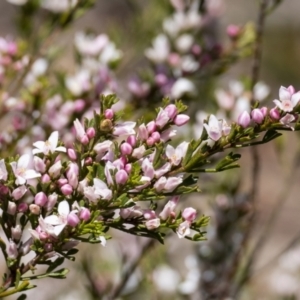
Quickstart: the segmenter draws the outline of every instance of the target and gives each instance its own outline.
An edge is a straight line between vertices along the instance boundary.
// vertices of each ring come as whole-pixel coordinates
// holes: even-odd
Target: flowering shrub
[[[232,84],[229,92],[216,90],[219,114],[201,115],[201,124],[196,126],[196,138],[177,143],[178,129],[191,121],[186,107],[178,98],[186,96],[188,101],[199,96],[195,83],[199,76],[220,74],[225,66],[252,53],[253,31],[250,26],[243,28],[231,25],[227,30],[231,45],[226,51],[217,43],[205,43],[205,28],[209,26],[213,14],[212,8],[202,12],[197,1],[171,1],[175,12],[163,22],[163,32],[155,38],[151,48],[146,49],[145,54],[151,65],[151,77],[136,76],[128,82],[131,103],[124,101],[114,71],[124,54],[116,46],[105,34],[95,35],[82,32],[75,34],[75,45],[78,64],[75,73],[55,73],[50,76],[51,53],[33,52],[25,42],[9,38],[0,38],[0,77],[1,117],[8,119],[7,125],[0,135],[0,222],[3,233],[0,244],[7,266],[0,289],[0,298],[33,288],[32,280],[46,277],[65,278],[68,270],[60,267],[66,259],[74,261],[78,243],[100,243],[103,247],[111,237],[109,229],[116,229],[133,235],[155,239],[163,243],[166,236],[173,232],[180,239],[184,238],[195,242],[205,240],[209,217],[201,214],[193,207],[179,208],[180,196],[199,192],[197,174],[221,172],[238,167],[239,154],[227,150],[264,144],[280,136],[280,130],[299,130],[300,94],[292,86],[279,88],[279,100],[274,100],[274,107],[260,106],[260,101],[267,97],[269,89],[261,83],[257,83],[248,92],[239,81]],[[30,19],[42,10],[46,15],[45,27],[37,33],[37,40],[47,41],[46,35],[50,34],[48,22],[55,28],[62,30],[92,5],[94,1],[63,1],[7,0],[19,7],[21,28],[26,38],[34,30]],[[140,109],[148,105],[152,100],[158,107],[137,121],[134,114],[129,115],[118,104]],[[48,265],[44,273],[36,274],[38,265]]]

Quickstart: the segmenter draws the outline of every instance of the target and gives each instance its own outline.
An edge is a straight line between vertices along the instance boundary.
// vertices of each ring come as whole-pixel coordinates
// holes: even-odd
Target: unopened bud
[[[61,192],[66,196],[71,195],[73,193],[73,189],[71,185],[70,184],[66,184],[61,187]]]
[[[75,150],[71,148],[68,148],[67,153],[70,159],[74,161],[77,160],[77,156]]]
[[[131,154],[133,149],[132,150],[132,146],[128,143],[124,142],[126,143],[121,144],[120,148],[122,155],[127,155]]]
[[[102,121],[101,120],[100,126],[100,130],[104,132],[110,132],[112,130],[113,126],[112,121],[110,119],[106,119]]]
[[[112,119],[114,117],[114,113],[112,109],[106,109],[104,113],[105,118],[108,119]]]
[[[39,206],[35,204],[30,204],[29,209],[31,213],[35,215],[39,215],[40,213],[40,206]]]
[[[195,220],[197,211],[193,208],[192,207],[188,207],[187,209],[186,207],[182,213],[182,217],[187,221],[192,222]]]
[[[128,179],[128,175],[126,171],[124,170],[120,170],[116,173],[115,177],[116,179],[116,183],[122,185],[126,183]]]
[[[82,207],[79,214],[79,218],[85,221],[88,221],[90,219],[91,213],[89,209],[84,207]]]
[[[68,215],[67,220],[68,225],[70,225],[72,227],[78,226],[77,225],[80,221],[80,220],[76,214],[72,212]]]
[[[48,199],[45,193],[44,192],[40,192],[36,194],[34,200],[35,204],[43,207],[44,206],[47,204]]]
[[[89,127],[86,131],[86,133],[89,139],[91,139],[95,137],[96,133],[94,128],[93,127]]]
[[[243,111],[245,112],[242,112],[238,118],[238,122],[237,120],[238,125],[242,126],[244,128],[248,127],[250,123],[251,120],[250,117],[249,113],[247,111]]]
[[[264,118],[264,116],[261,110],[257,108],[255,109],[253,109],[251,113],[252,119],[255,123],[260,124],[263,122]]]
[[[174,120],[174,124],[178,126],[181,126],[185,124],[189,121],[190,117],[188,115],[182,114],[180,114],[176,116]]]
[[[127,142],[129,144],[133,147],[136,145],[136,137],[134,135],[130,135],[129,137],[128,135]]]

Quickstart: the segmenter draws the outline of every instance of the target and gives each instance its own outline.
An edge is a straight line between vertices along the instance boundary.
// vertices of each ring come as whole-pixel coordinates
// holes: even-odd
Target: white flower
[[[145,52],[145,56],[150,60],[156,63],[161,63],[167,60],[170,50],[169,40],[168,39],[166,35],[162,34],[160,34],[153,40],[152,45],[153,43],[153,48],[147,48]]]
[[[62,152],[66,152],[66,148],[61,146],[59,147],[57,147],[58,141],[58,131],[54,131],[50,136],[47,141],[38,141],[33,144],[37,149],[33,149],[32,152],[34,154],[41,153],[45,153],[43,154],[47,155],[50,153],[48,152],[53,153],[56,151]]]
[[[105,65],[107,65],[112,62],[114,62],[120,60],[122,57],[122,51],[118,50],[115,45],[115,44],[111,42],[107,44],[102,51],[99,57],[100,62]]]
[[[78,2],[78,0],[42,0],[41,5],[42,7],[55,13],[62,13],[69,10],[75,6]]]
[[[254,99],[261,101],[265,99],[270,93],[270,89],[265,83],[261,82],[257,82],[254,87],[253,94],[254,92]]]
[[[70,208],[69,203],[65,200],[61,202],[60,202],[58,206],[58,215],[53,215],[47,216],[44,220],[43,218],[42,227],[40,222],[40,224],[41,228],[46,232],[51,235],[58,236],[62,232],[64,228],[67,224],[67,220],[68,216],[70,213]]]
[[[194,42],[194,37],[190,34],[183,34],[177,38],[175,42],[175,45],[178,51],[185,53],[189,51],[191,48]]]
[[[21,5],[20,6],[25,4],[29,1],[27,0],[7,0],[7,2],[17,5]]]
[[[194,94],[196,90],[194,85],[189,79],[185,78],[179,78],[173,85],[170,93],[172,98],[179,98],[184,95],[187,94]]]
[[[30,161],[30,156],[27,154],[23,154],[18,160],[18,162],[13,162],[9,164],[11,165],[15,176],[16,176],[16,180],[15,183],[19,185],[21,185],[25,184],[27,179],[31,179],[36,178],[41,176],[41,174],[32,169],[27,169],[28,165]]]
[[[184,157],[185,157],[186,153],[189,143],[185,142],[182,142],[182,143],[178,145],[176,149],[172,146],[171,145],[167,145],[166,150],[166,155],[170,161],[172,165],[177,166],[178,166]]]
[[[89,55],[93,56],[99,54],[102,49],[106,46],[109,40],[106,34],[101,34],[95,37],[88,35],[83,32],[77,32],[75,36],[75,45],[77,49],[81,54],[85,55]]]
[[[279,97],[280,101],[276,99],[276,100],[273,101],[279,109],[280,108],[282,111],[287,112],[291,112],[293,109],[298,103],[300,99],[300,92],[298,92],[293,94],[292,95],[288,89],[282,86],[281,86],[279,90]]]
[[[49,175],[53,178],[55,178],[59,176],[62,168],[61,160],[58,161],[50,167],[48,171]]]
[[[79,96],[90,89],[90,73],[86,70],[81,70],[75,75],[66,77],[65,82],[65,84],[69,91],[75,96]]]
[[[83,192],[85,197],[90,201],[95,203],[97,200],[101,198],[101,199],[110,200],[112,197],[112,191],[107,187],[106,183],[101,180],[97,178],[94,178],[93,181],[94,185],[85,187]]]

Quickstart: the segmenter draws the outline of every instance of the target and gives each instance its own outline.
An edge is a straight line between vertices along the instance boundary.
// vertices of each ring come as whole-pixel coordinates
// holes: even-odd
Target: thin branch
[[[108,299],[112,300],[117,298],[121,293],[126,284],[145,255],[148,251],[152,249],[152,247],[156,244],[154,239],[148,239],[145,244],[141,247],[139,254],[126,266],[124,268],[121,280],[112,290],[111,294],[109,295]]]
[[[255,205],[259,183],[260,163],[258,151],[256,147],[253,147],[251,151],[252,160],[253,168],[252,166],[251,181],[252,183],[249,195],[249,199],[252,205],[252,211],[249,217],[248,222],[243,239],[242,245],[235,258],[236,266],[232,266],[235,268],[237,267],[237,263],[241,261],[241,255],[243,251],[247,245],[253,228],[252,224],[256,216],[256,212]],[[262,49],[262,45],[265,22],[269,0],[261,0],[260,3],[259,11],[256,29],[256,40],[254,46],[254,50],[252,70],[251,81],[251,87],[252,91],[251,102],[253,104],[255,103],[254,94],[253,90],[256,83],[258,82],[260,73],[261,65]],[[246,281],[247,275],[240,280],[237,285],[233,290],[233,295],[236,296],[239,292],[241,288]],[[251,267],[250,263],[245,270],[245,275],[249,272]]]

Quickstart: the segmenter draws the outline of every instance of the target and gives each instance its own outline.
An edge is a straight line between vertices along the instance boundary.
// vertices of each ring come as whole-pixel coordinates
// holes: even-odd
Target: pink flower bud
[[[85,221],[88,221],[90,219],[91,213],[89,209],[84,207],[82,207],[79,214],[79,218]]]
[[[21,186],[17,188],[14,191],[13,189],[12,195],[15,200],[18,200],[22,198],[27,191],[27,190],[26,186],[22,185],[24,186]]]
[[[72,194],[73,190],[72,186],[70,184],[66,184],[61,187],[61,192],[65,195],[67,196]]]
[[[160,141],[160,133],[156,131],[152,133],[151,136],[151,137],[155,142],[156,143]]]
[[[280,118],[280,114],[279,110],[275,107],[276,108],[272,108],[269,113],[270,117],[274,120],[279,120]]]
[[[148,230],[152,230],[158,228],[160,225],[160,219],[158,218],[154,219],[151,219],[145,222],[145,225]]]
[[[43,207],[44,206],[47,204],[48,199],[45,193],[44,192],[40,192],[36,194],[34,200],[35,204]]]
[[[51,180],[50,176],[48,174],[44,174],[41,179],[41,182],[44,183],[49,183]]]
[[[133,148],[136,144],[136,137],[133,135],[131,135],[127,137],[127,143],[131,145]]]
[[[263,107],[260,109],[264,117],[266,117],[268,112],[268,108],[267,107]]]
[[[126,143],[121,144],[120,148],[122,156],[123,155],[127,155],[131,154],[133,149],[132,150],[132,146],[128,143],[124,142]]]
[[[34,165],[34,167],[37,172],[41,173],[45,173],[46,167],[45,163],[44,162],[40,157],[36,156],[35,155],[33,159]]]
[[[48,201],[46,205],[46,207],[47,211],[51,211],[57,202],[58,196],[56,193],[52,193],[54,194],[50,194],[48,197]]]
[[[74,104],[74,111],[78,113],[79,112],[80,112],[84,109],[85,105],[85,101],[81,99],[79,99],[75,101]]]
[[[155,140],[151,137],[149,137],[146,142],[149,147],[150,145],[150,147],[154,145],[155,144]]]
[[[255,123],[260,124],[263,122],[264,118],[264,116],[260,109],[256,108],[257,109],[253,109],[251,113],[252,118]]]
[[[60,174],[62,167],[61,161],[60,160],[56,162],[55,163],[55,164],[51,166],[48,172],[51,177],[53,178],[57,178]]]
[[[147,139],[149,135],[146,127],[145,124],[141,124],[138,129],[138,138],[142,141],[148,140]]]
[[[126,183],[128,179],[128,175],[126,171],[124,170],[120,170],[116,173],[115,177],[116,179],[116,183],[122,185]]]
[[[156,125],[155,121],[152,121],[150,122],[146,125],[148,133],[150,134],[154,132],[156,129]]]
[[[78,226],[77,225],[80,221],[80,220],[77,215],[73,212],[72,211],[69,215],[68,213],[67,220],[68,225],[70,225],[72,227]]]
[[[124,168],[125,172],[126,171],[129,175],[132,169],[132,165],[130,164],[126,164]]]
[[[176,116],[174,120],[174,124],[178,126],[181,126],[185,124],[189,121],[190,117],[188,115],[182,114],[180,114]]]
[[[70,159],[74,161],[78,160],[77,159],[77,155],[74,149],[70,148],[68,148],[67,153]]]
[[[69,166],[68,171],[67,169],[66,175],[68,179],[70,185],[74,188],[76,188],[78,184],[78,179],[79,169],[77,164],[75,163],[71,163]]]
[[[242,112],[238,118],[238,122],[237,120],[238,125],[242,126],[244,128],[248,127],[250,123],[251,120],[250,117],[249,113],[246,111]]]
[[[87,135],[83,135],[80,139],[80,141],[83,145],[87,145],[89,143],[89,139]]]
[[[147,210],[144,210],[144,214],[143,215],[146,220],[147,218],[147,220],[156,218],[156,216],[155,211],[149,209],[145,209]]]
[[[10,201],[8,202],[7,213],[11,215],[15,215],[17,207],[15,203]]]
[[[35,204],[30,204],[29,207],[30,212],[35,215],[39,215],[40,213],[40,206],[39,206]]]
[[[61,187],[69,182],[68,181],[66,178],[61,178],[57,180],[57,183],[59,187]]]
[[[182,213],[182,217],[187,221],[192,222],[195,220],[197,211],[193,208],[192,207],[188,207],[187,209],[186,207]]]
[[[96,133],[94,128],[93,127],[89,127],[86,131],[86,133],[89,139],[91,139],[95,137]]]
[[[24,213],[25,212],[28,210],[28,204],[23,202],[24,203],[20,203],[18,206],[18,212]]]
[[[173,120],[176,116],[178,113],[178,111],[175,105],[173,104],[169,104],[164,110],[167,114],[169,118],[169,119]]]
[[[42,241],[46,241],[49,237],[47,233],[45,232],[39,232],[39,239]]]
[[[240,27],[236,25],[232,24],[228,26],[226,30],[227,32],[227,34],[230,38],[235,39],[240,35],[241,31]]]
[[[104,113],[105,118],[108,119],[112,119],[114,117],[114,113],[112,109],[106,109]]]

